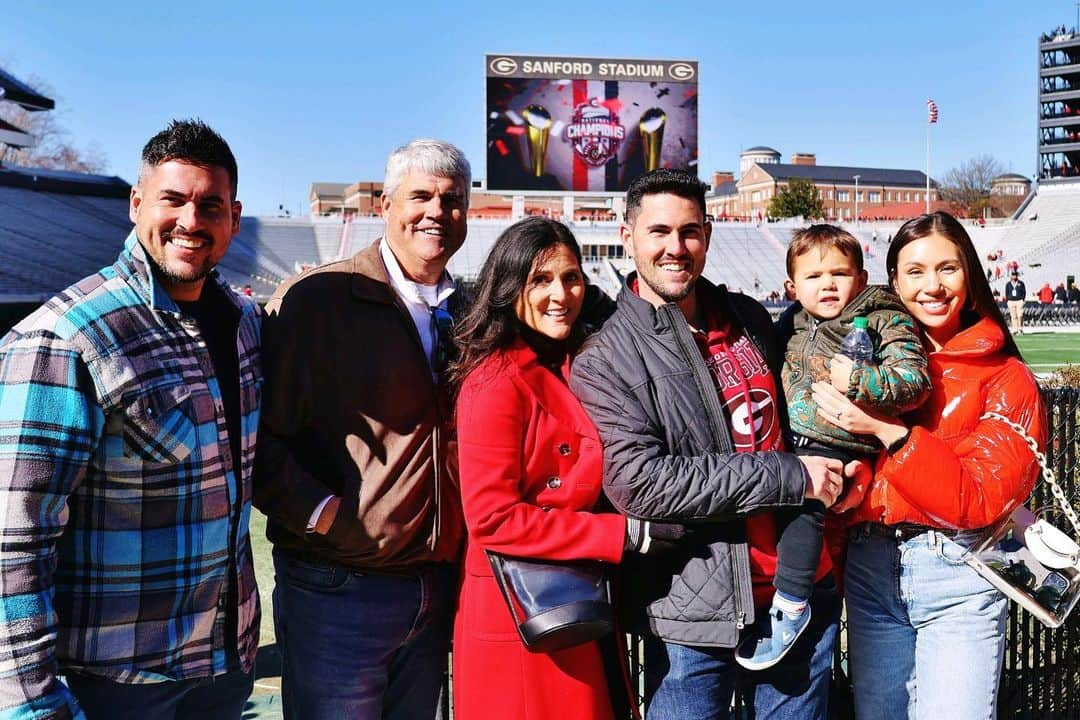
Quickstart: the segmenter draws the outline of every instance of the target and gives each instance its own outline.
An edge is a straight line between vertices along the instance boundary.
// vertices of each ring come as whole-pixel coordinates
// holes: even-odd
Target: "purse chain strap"
[[[1045,454],[1039,450],[1036,442],[1027,432],[1023,426],[998,413],[992,412],[985,412],[979,420],[992,419],[1002,421],[1022,437],[1035,455],[1041,470],[1042,478],[1049,486],[1058,506],[1070,522],[1076,534],[1080,539],[1080,520],[1061,487],[1056,481],[1053,473],[1048,467]]]

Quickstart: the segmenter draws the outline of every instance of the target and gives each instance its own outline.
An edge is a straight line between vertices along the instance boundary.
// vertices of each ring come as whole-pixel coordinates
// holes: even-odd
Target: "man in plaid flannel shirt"
[[[0,343],[0,719],[239,717],[251,688],[258,637],[259,611],[248,533],[251,470],[259,410],[259,307],[235,294],[214,270],[240,226],[236,162],[226,142],[200,121],[174,121],[144,147],[139,180],[131,192],[130,215],[135,225],[116,263],[69,287],[21,322]]]

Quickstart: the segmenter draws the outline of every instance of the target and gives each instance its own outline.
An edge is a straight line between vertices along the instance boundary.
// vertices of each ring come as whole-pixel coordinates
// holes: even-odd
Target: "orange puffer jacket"
[[[985,318],[959,333],[939,351],[928,353],[933,393],[923,406],[905,417],[912,430],[908,441],[892,457],[882,453],[870,488],[854,515],[853,522],[869,521],[890,524],[909,522],[945,528],[984,528],[1026,500],[1041,472],[1035,454],[1021,436],[1000,420],[979,420],[985,412],[998,412],[1024,427],[1043,450],[1046,440],[1045,412],[1036,380],[1021,360],[1003,355],[1004,330]]]

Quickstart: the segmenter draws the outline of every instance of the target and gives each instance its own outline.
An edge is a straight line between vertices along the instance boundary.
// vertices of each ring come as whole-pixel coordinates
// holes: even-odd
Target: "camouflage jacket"
[[[917,408],[928,396],[930,384],[926,354],[914,322],[894,293],[882,286],[869,286],[853,300],[836,319],[820,321],[810,315],[796,302],[779,321],[780,338],[787,340],[782,379],[792,431],[828,445],[858,453],[873,453],[881,447],[873,436],[854,435],[819,418],[812,396],[812,383],[821,380],[830,382],[829,366],[831,358],[839,351],[842,339],[851,330],[853,318],[867,316],[869,332],[873,340],[875,365],[855,367],[846,395],[853,401],[889,415],[896,415]]]

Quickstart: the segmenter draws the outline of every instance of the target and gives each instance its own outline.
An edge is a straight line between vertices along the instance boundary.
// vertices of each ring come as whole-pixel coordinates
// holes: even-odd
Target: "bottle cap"
[[[858,316],[853,319],[853,328],[868,329],[868,319],[863,316]]]

